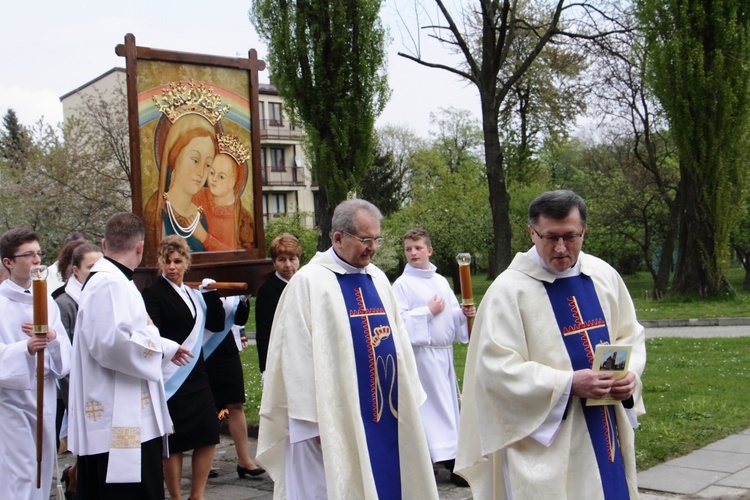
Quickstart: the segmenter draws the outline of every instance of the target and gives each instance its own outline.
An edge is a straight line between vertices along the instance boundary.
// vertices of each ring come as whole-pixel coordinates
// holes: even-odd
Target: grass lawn
[[[639,470],[646,469],[672,458],[686,454],[733,433],[750,427],[750,393],[747,389],[750,385],[750,337],[741,338],[689,339],[673,338],[651,339],[647,341],[648,360],[644,377],[644,397],[647,413],[640,418],[640,427],[636,432],[637,461]],[[658,319],[750,316],[750,293],[740,291],[737,297],[726,297],[715,300],[693,301],[666,300],[658,301],[645,299],[639,286],[628,283],[640,319]],[[241,354],[245,376],[247,398],[245,410],[249,422],[257,424],[261,395],[256,346],[251,346]],[[460,383],[463,376],[467,346],[456,344],[454,350],[454,361]],[[478,304],[490,283],[484,276],[473,276],[475,299]],[[254,328],[254,306],[248,324],[249,331]]]

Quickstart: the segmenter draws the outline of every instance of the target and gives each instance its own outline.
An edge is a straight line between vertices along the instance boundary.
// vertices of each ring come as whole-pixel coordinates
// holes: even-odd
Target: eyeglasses
[[[33,258],[36,256],[42,258],[44,257],[46,253],[45,252],[40,250],[41,251],[33,252],[26,252],[22,254],[12,256],[12,258],[22,258],[26,259]]]
[[[370,247],[368,246],[374,245],[376,248],[381,246],[384,241],[383,237],[372,238],[368,237],[364,238],[361,238],[345,231],[341,232],[346,235],[356,239],[364,245]]]
[[[544,243],[550,245],[556,245],[558,241],[562,238],[565,245],[576,243],[581,239],[583,233],[571,233],[563,235],[543,235],[538,232],[533,226],[529,226]]]

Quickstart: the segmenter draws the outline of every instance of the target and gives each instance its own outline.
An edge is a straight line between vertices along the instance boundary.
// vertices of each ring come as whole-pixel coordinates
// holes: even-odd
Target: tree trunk
[[[503,152],[500,145],[498,118],[496,110],[488,103],[489,99],[482,98],[482,116],[485,151],[485,158],[489,191],[489,200],[494,231],[492,251],[488,263],[488,278],[493,279],[509,266],[511,259],[510,195],[507,190],[506,181],[503,166]]]
[[[716,251],[713,231],[708,226],[708,217],[701,185],[688,169],[680,167],[681,173],[679,193],[680,221],[679,254],[673,284],[673,291],[686,294],[697,294],[701,297],[716,296],[725,280],[717,266],[717,262],[714,256]]]

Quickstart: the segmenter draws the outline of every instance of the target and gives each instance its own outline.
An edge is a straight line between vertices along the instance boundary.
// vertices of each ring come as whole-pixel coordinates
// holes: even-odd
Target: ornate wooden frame
[[[131,166],[132,212],[143,218],[144,214],[144,203],[141,141],[142,129],[140,119],[138,62],[150,70],[151,80],[158,71],[158,65],[163,63],[167,73],[163,85],[176,81],[188,82],[195,74],[208,76],[203,79],[207,85],[221,86],[221,81],[211,82],[211,75],[231,74],[233,78],[239,69],[240,81],[247,75],[251,153],[248,176],[252,181],[252,212],[254,224],[254,240],[255,248],[223,251],[193,252],[191,269],[186,276],[186,281],[199,281],[206,276],[219,281],[242,282],[247,283],[247,293],[254,293],[272,269],[271,261],[265,258],[265,246],[262,210],[262,183],[260,163],[260,137],[258,85],[258,72],[265,69],[265,62],[258,59],[256,50],[251,49],[247,58],[235,58],[162,50],[136,46],[135,35],[126,34],[125,43],[116,45],[115,53],[126,58],[126,74]],[[136,280],[139,286],[144,286],[154,280],[159,272],[152,257],[136,270]],[[152,68],[156,61],[157,70]],[[237,291],[224,293],[231,295]]]

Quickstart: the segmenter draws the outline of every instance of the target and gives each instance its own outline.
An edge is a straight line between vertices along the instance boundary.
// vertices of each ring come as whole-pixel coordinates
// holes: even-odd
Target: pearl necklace
[[[192,222],[187,227],[183,227],[177,220],[171,204],[168,198],[168,194],[164,192],[164,197],[166,201],[167,213],[173,232],[187,239],[193,235],[197,228],[200,222],[201,211],[201,207],[198,208],[198,212]]]

